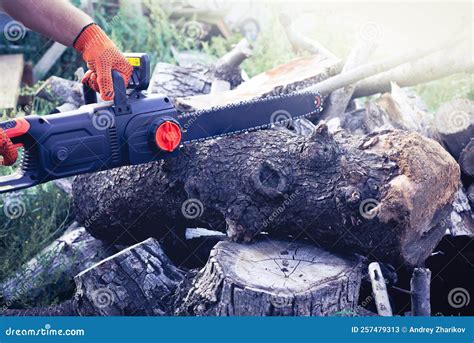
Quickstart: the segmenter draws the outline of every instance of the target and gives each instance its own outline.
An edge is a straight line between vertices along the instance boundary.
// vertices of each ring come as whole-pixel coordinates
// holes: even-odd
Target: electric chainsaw
[[[169,158],[177,155],[183,145],[210,139],[267,128],[277,125],[284,125],[292,120],[312,115],[322,111],[322,100],[319,93],[311,92],[303,92],[254,100],[188,113],[179,113],[167,96],[146,93],[150,79],[150,63],[147,54],[125,54],[128,60],[134,67],[128,86],[117,71],[112,71],[114,94],[114,101],[99,103],[89,103],[73,111],[41,116],[33,115],[14,119],[0,123],[1,127],[12,141],[16,149],[23,148],[22,161],[17,171],[12,174],[0,177],[0,193],[18,190],[56,179],[129,165],[135,165]]]

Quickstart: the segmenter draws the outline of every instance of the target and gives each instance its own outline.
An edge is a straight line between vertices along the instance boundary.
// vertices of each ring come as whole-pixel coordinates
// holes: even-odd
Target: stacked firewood
[[[73,250],[82,257],[63,270],[64,278],[73,280],[74,297],[58,307],[29,310],[5,310],[6,314],[133,315],[366,315],[370,313],[360,306],[359,291],[364,277],[371,278],[379,315],[390,315],[384,282],[403,267],[414,271],[412,283],[413,314],[429,314],[429,272],[424,263],[445,234],[474,236],[474,219],[471,207],[474,202],[474,103],[466,99],[458,99],[442,105],[434,116],[430,115],[414,92],[407,87],[455,73],[473,71],[469,50],[461,44],[449,49],[428,49],[409,57],[394,58],[378,63],[364,64],[374,47],[373,43],[361,42],[343,62],[322,46],[292,32],[288,18],[282,18],[294,48],[312,51],[312,56],[294,60],[244,82],[239,64],[251,55],[251,46],[244,40],[214,65],[183,67],[159,63],[154,70],[149,92],[170,94],[176,107],[185,112],[308,89],[320,91],[324,97],[324,111],[319,115],[269,129],[208,141],[184,148],[178,157],[165,161],[121,168],[77,177],[71,186],[77,225],[71,228],[46,267],[50,268]],[[50,78],[39,95],[58,97],[75,108],[81,104],[80,91],[58,78]],[[29,268],[0,285],[4,301],[14,301],[13,285],[19,286],[46,266],[30,263]],[[35,299],[48,284],[45,280],[25,292]],[[362,104],[360,97],[381,93],[378,97]]]

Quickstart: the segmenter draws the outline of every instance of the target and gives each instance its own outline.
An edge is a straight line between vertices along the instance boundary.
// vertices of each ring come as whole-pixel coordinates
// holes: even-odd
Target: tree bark
[[[83,95],[82,84],[78,82],[73,81],[54,76],[50,76],[44,83],[37,91],[35,95],[40,98],[53,102],[57,102],[60,104],[68,103],[71,104],[77,108],[84,105],[84,99]]]
[[[413,316],[430,316],[431,314],[430,294],[431,272],[428,268],[415,268],[411,280],[411,300],[412,304],[411,306],[412,310],[411,311]]]
[[[163,63],[158,63],[153,71],[148,92],[155,93],[171,94],[176,97],[181,97],[198,94],[206,94],[210,93],[212,84],[217,80],[228,82],[232,90],[243,82],[241,74],[240,64],[247,58],[251,56],[252,52],[249,43],[244,39],[239,42],[233,49],[223,56],[212,66],[206,66],[198,64],[184,67]]]
[[[74,278],[77,288],[74,300],[74,305],[80,315],[161,315],[169,315],[173,301],[173,296],[176,286],[184,278],[184,273],[179,269],[175,267],[163,252],[158,242],[152,238],[128,248],[82,272]]]
[[[459,185],[459,166],[438,143],[414,133],[395,131],[378,132],[362,137],[350,136],[341,131],[332,136],[325,125],[319,125],[309,138],[287,131],[263,130],[225,139],[207,141],[194,146],[186,146],[178,157],[166,161],[115,169],[90,175],[79,176],[73,186],[74,204],[78,220],[83,221],[96,213],[94,224],[87,229],[94,235],[104,240],[132,242],[151,236],[160,237],[187,227],[203,227],[224,231],[234,240],[248,242],[262,230],[274,236],[289,235],[307,235],[327,247],[357,252],[385,261],[415,265],[422,263],[436,245],[446,229],[433,229],[449,206]],[[109,204],[106,211],[96,211],[104,202]]]
[[[176,301],[178,305],[175,313],[179,315],[218,316],[290,316],[324,316],[331,315],[339,311],[354,311],[357,307],[358,294],[361,280],[361,259],[348,256],[338,256],[307,244],[265,240],[249,245],[243,245],[230,242],[220,242],[215,246],[205,267],[180,291],[181,295]]]

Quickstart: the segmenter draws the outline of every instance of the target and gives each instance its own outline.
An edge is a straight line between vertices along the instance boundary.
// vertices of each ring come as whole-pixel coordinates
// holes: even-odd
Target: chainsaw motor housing
[[[76,110],[43,116],[33,115],[14,119],[0,124],[15,145],[24,149],[20,168],[15,173],[0,177],[0,193],[30,187],[37,184],[64,177],[108,169],[126,165],[137,164],[163,159],[176,155],[181,138],[179,125],[177,119],[177,112],[169,98],[163,95],[148,95],[144,91],[148,86],[150,74],[149,60],[146,54],[133,54],[132,58],[135,58],[133,75],[127,89],[119,72],[112,71],[114,87],[114,101],[84,105]],[[166,128],[173,124],[171,133]]]

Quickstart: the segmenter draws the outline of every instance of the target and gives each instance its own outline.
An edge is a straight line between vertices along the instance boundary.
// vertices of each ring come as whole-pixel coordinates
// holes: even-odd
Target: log
[[[430,294],[431,272],[428,268],[414,268],[410,284],[411,288],[411,314],[414,316],[430,316],[431,314]]]
[[[403,55],[393,56],[374,62],[363,65],[352,69],[345,73],[337,75],[331,78],[310,86],[304,90],[306,91],[317,91],[325,95],[329,94],[335,90],[368,78],[381,73],[386,72],[403,64],[410,63],[437,52],[446,46],[450,46],[454,43],[457,43],[463,38],[456,36],[454,42],[448,41],[442,43],[435,46],[429,46],[417,49],[412,52]]]
[[[458,160],[459,160],[462,151],[469,143],[474,136],[474,101],[466,99],[456,99],[442,105],[435,114],[435,126],[441,142],[450,153]]]
[[[468,199],[474,199],[474,195],[470,196],[469,189],[467,194],[462,190],[464,189],[459,189],[452,203],[453,205],[453,210],[449,215],[442,219],[438,225],[446,229],[448,234],[455,237],[460,236],[467,236],[473,238],[474,236],[474,214],[471,208],[473,200],[471,200],[471,207]]]
[[[472,208],[474,208],[474,183],[470,185],[467,190],[467,198],[470,203]]]
[[[247,40],[243,39],[230,51],[223,56],[212,65],[208,66],[197,64],[189,66],[179,66],[163,63],[158,63],[153,71],[148,90],[151,93],[171,94],[176,97],[183,97],[198,94],[206,94],[210,93],[212,84],[217,80],[229,83],[232,90],[243,82],[240,65],[244,60],[252,55],[251,46]]]
[[[459,162],[461,169],[462,172],[469,176],[469,177],[474,179],[474,138],[472,138],[469,142],[460,153]]]
[[[306,51],[312,54],[321,56],[324,58],[333,59],[337,59],[336,55],[322,45],[320,43],[305,36],[294,28],[292,16],[285,13],[280,13],[279,20],[285,31],[286,36],[291,45],[294,52],[297,53],[302,51]]]
[[[474,70],[474,64],[471,57],[470,49],[468,45],[460,45],[456,48],[445,49],[414,61],[403,64],[395,68],[362,80],[358,83],[352,97],[357,98],[390,91],[391,83],[395,82],[402,87],[409,87],[439,79],[451,75],[459,73],[472,73]]]
[[[231,242],[219,242],[214,248],[206,265],[188,284],[189,288],[182,291],[176,302],[178,306],[175,315],[209,316],[327,316],[339,311],[351,311],[356,309],[361,278],[362,259],[356,257],[335,255],[324,250],[307,244],[265,240],[249,245],[243,245]]]
[[[38,303],[43,297],[54,298],[54,294],[64,294],[73,290],[74,286],[72,280],[75,275],[99,261],[109,256],[115,251],[113,247],[108,248],[104,243],[94,238],[82,227],[73,222],[63,235],[54,241],[28,262],[15,274],[1,283],[0,288],[1,303],[9,308],[14,307],[16,301]]]
[[[40,88],[36,91],[35,96],[48,101],[52,102],[56,102],[60,104],[68,103],[71,104],[77,108],[84,105],[84,100],[82,84],[78,82],[73,81],[54,76],[52,76],[46,80]]]
[[[119,315],[171,315],[171,306],[174,300],[173,295],[177,285],[184,277],[184,272],[175,267],[163,252],[158,242],[151,238],[126,249],[102,261],[77,275],[74,279],[76,286],[76,293],[74,297],[74,306],[80,315],[98,315],[102,316]]]
[[[170,229],[178,231],[188,227],[204,227],[225,232],[235,241],[251,241],[253,237],[263,231],[273,236],[306,235],[323,245],[336,249],[361,253],[388,262],[418,265],[427,258],[447,229],[434,228],[449,208],[459,185],[459,167],[452,157],[437,143],[418,134],[399,131],[383,131],[360,137],[339,132],[331,136],[325,124],[320,124],[309,138],[288,130],[263,130],[229,138],[207,141],[194,146],[185,146],[178,157],[166,161],[115,169],[90,175],[79,176],[73,184],[74,206],[78,220],[82,222],[96,213],[94,224],[87,228],[92,235],[105,240],[130,242],[130,232],[137,240],[151,236],[159,238],[169,233]],[[97,211],[106,202],[110,204],[106,211]]]
[[[242,101],[271,96],[291,93],[297,91],[335,75],[340,71],[340,61],[335,59],[324,59],[318,55],[314,56],[299,58],[262,73],[254,77],[248,81],[229,91],[222,92],[217,96],[211,94],[207,94],[194,96],[183,96],[181,91],[166,93],[177,97],[175,101],[179,108],[189,110],[208,109],[212,107],[226,105]],[[165,80],[159,79],[160,82],[165,82],[169,77]],[[206,91],[200,93],[210,93],[207,89]],[[191,93],[187,95],[192,95],[197,93]]]
[[[359,130],[363,130],[363,133],[369,133],[377,130],[392,129],[398,129],[415,132],[419,133],[426,137],[438,139],[433,129],[433,121],[427,111],[426,107],[419,97],[411,91],[407,89],[400,88],[396,83],[391,83],[391,93],[386,93],[382,95],[373,102],[368,102],[365,110],[360,110],[360,113],[356,121],[353,120],[354,115],[352,113],[341,119],[341,127],[355,133]]]
[[[328,120],[334,118],[338,118],[344,115],[344,113],[352,98],[356,84],[352,84],[336,90],[331,93],[325,103],[326,107],[321,119]],[[375,45],[364,40],[360,40],[348,56],[341,73],[344,73],[352,69],[361,65],[366,62],[374,51],[376,46]]]

